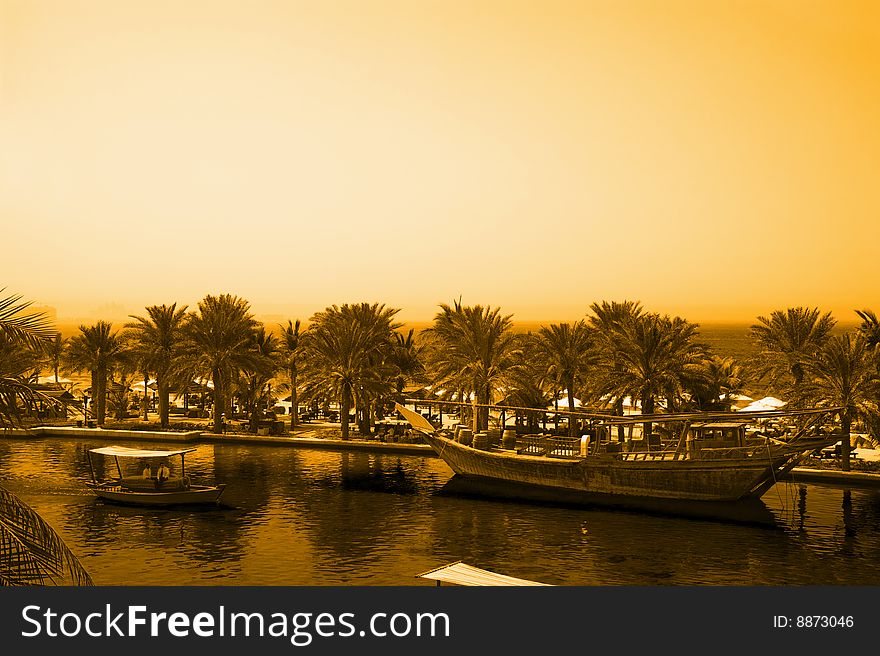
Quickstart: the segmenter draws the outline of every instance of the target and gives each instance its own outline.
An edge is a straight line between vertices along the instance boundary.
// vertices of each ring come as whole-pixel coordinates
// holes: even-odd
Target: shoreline
[[[27,437],[49,438],[53,437],[98,439],[116,441],[164,442],[182,444],[249,444],[279,446],[297,448],[312,448],[342,451],[363,451],[377,453],[420,455],[428,457],[439,457],[428,444],[385,443],[371,440],[351,439],[347,440],[317,437],[315,430],[304,431],[297,437],[264,436],[241,433],[229,433],[221,435],[195,430],[185,432],[129,430],[73,427],[69,426],[37,426],[29,428],[0,430],[0,437],[22,438]],[[875,473],[806,467],[795,467],[783,480],[837,486],[880,487],[880,473]]]
[[[251,444],[281,446],[299,448],[314,448],[345,451],[367,451],[381,453],[414,454],[433,457],[439,457],[428,444],[386,443],[371,440],[351,439],[347,440],[317,437],[314,430],[304,431],[295,437],[254,435],[246,433],[234,433],[218,434],[195,430],[182,432],[109,429],[60,426],[37,426],[29,428],[0,430],[0,437],[10,437],[17,438],[32,437],[49,438],[53,437],[74,438],[87,438],[114,441],[163,442],[181,444]]]

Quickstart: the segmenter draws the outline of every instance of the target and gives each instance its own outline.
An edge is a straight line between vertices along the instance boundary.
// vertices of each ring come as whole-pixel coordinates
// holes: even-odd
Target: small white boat
[[[195,448],[162,451],[110,446],[90,450],[88,456],[92,479],[89,486],[98,497],[118,503],[152,506],[164,506],[194,504],[217,504],[226,485],[209,486],[191,484],[185,468],[185,454],[195,451]],[[118,477],[102,480],[98,479],[92,459],[93,454],[114,458]],[[180,457],[180,467],[175,466],[176,455]]]

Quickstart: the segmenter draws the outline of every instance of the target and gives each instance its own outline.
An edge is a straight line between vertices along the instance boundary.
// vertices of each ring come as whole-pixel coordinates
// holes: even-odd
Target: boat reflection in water
[[[593,500],[582,492],[520,484],[504,481],[455,475],[436,494],[466,498],[511,501],[576,508],[629,511],[663,516],[712,520],[780,529],[784,528],[778,523],[776,516],[762,500],[754,498],[728,502],[697,501],[631,497],[611,499],[605,496]]]

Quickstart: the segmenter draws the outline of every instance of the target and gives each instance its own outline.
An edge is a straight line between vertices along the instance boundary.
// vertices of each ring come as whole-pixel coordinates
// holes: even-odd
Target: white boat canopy
[[[90,450],[90,453],[94,453],[108,456],[119,457],[144,458],[149,458],[170,457],[192,452],[197,450],[194,448],[164,451],[140,449],[116,446],[110,446]]]
[[[418,578],[424,578],[452,584],[466,586],[547,586],[548,584],[508,576],[481,569],[459,561],[418,575]]]

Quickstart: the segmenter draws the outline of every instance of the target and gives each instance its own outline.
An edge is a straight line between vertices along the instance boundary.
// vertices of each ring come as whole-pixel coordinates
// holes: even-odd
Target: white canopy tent
[[[788,404],[774,397],[765,397],[763,398],[752,402],[744,407],[736,409],[739,411],[744,412],[765,412],[777,410]]]
[[[133,391],[138,393],[143,394],[145,390],[145,387],[144,381],[140,381],[131,385],[130,388]],[[149,379],[146,387],[152,390],[156,389],[156,379]]]
[[[564,390],[562,395],[559,398],[555,404],[551,404],[547,409],[551,410],[555,409],[557,403],[559,408],[560,409],[569,410],[569,402],[567,392],[567,390]],[[580,399],[574,398],[574,408],[582,407],[582,403]]]
[[[38,376],[37,383],[42,385],[49,384],[55,384],[55,379],[54,374],[50,376]],[[57,382],[63,385],[70,384],[74,382],[70,379],[63,377],[59,377]]]

